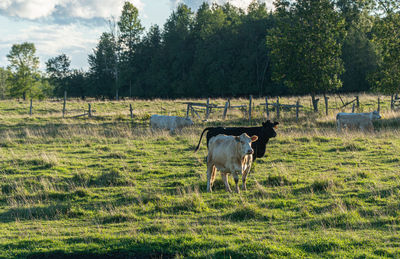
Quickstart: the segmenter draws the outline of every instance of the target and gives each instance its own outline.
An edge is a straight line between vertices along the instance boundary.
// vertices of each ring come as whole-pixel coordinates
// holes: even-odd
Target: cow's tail
[[[196,147],[194,152],[197,152],[200,146],[203,135],[207,130],[212,129],[210,128],[205,128],[202,133],[200,137],[199,142],[197,146],[198,147]]]

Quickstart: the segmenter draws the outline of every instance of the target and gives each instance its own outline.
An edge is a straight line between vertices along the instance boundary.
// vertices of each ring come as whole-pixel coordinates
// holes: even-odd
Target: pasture
[[[159,113],[182,116],[186,114],[184,100],[169,101],[165,100],[143,101],[93,102],[94,118],[61,116],[61,102],[51,101],[35,102],[33,116],[28,116],[29,102],[0,100],[0,258],[104,257],[189,258],[319,258],[323,257],[364,258],[400,258],[400,124],[399,113],[390,111],[388,102],[383,100],[381,109],[382,121],[374,122],[375,132],[350,131],[338,135],[335,124],[335,111],[330,111],[330,115],[314,114],[306,110],[301,115],[297,124],[292,111],[282,111],[277,137],[270,140],[265,157],[257,160],[248,179],[247,190],[238,194],[225,192],[219,172],[212,193],[206,193],[206,161],[207,150],[204,138],[198,153],[193,152],[203,128],[212,125],[249,125],[241,110],[229,112],[226,121],[222,121],[220,112],[212,113],[208,122],[196,120],[194,126],[172,136],[168,131],[151,132],[148,127],[149,115]],[[361,111],[372,111],[376,105],[376,96],[361,96]],[[68,102],[67,109],[74,110],[85,109],[88,103],[76,100]],[[254,111],[253,125],[260,125],[265,115],[261,108]],[[295,103],[297,98],[282,98],[282,103]],[[129,115],[129,103],[133,103],[134,111],[133,121]],[[225,100],[214,100],[223,106]],[[231,102],[245,103],[244,99]],[[229,183],[234,186],[232,177]]]

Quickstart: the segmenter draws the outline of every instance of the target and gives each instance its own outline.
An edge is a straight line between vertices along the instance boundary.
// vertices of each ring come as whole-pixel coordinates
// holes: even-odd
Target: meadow
[[[257,160],[248,179],[247,190],[239,193],[226,193],[219,173],[212,193],[206,193],[206,146],[204,138],[199,152],[193,153],[203,127],[218,125],[260,125],[266,118],[262,107],[256,107],[251,124],[245,117],[245,111],[230,110],[226,120],[222,121],[222,111],[213,112],[207,122],[194,118],[195,125],[175,134],[164,131],[151,131],[148,126],[150,114],[186,115],[185,100],[92,101],[94,112],[92,118],[72,116],[87,108],[87,101],[69,100],[67,104],[68,113],[62,118],[62,102],[55,100],[35,101],[33,115],[29,116],[29,104],[25,100],[0,100],[0,258],[124,258],[128,257],[151,258],[363,258],[400,258],[400,140],[400,112],[390,110],[390,97],[381,98],[381,112],[383,119],[374,123],[375,132],[350,131],[338,134],[335,125],[336,109],[330,110],[328,116],[324,115],[323,103],[320,103],[320,113],[314,114],[310,108],[303,109],[297,122],[294,111],[282,111],[277,136],[268,143],[265,157]],[[361,95],[360,111],[367,112],[377,108],[377,96]],[[281,98],[281,103],[295,103],[298,97]],[[247,104],[247,99],[233,99],[232,104]],[[309,97],[301,97],[301,103],[309,108]],[[133,104],[134,114],[131,120],[128,105]],[[218,99],[212,101],[222,105],[226,100]],[[258,104],[263,102],[262,98],[254,100]],[[277,115],[271,111],[271,121]],[[336,99],[330,98],[331,103],[338,103]]]

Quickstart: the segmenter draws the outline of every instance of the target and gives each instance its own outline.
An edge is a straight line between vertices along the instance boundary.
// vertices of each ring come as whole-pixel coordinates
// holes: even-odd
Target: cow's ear
[[[273,128],[275,128],[276,129],[279,124],[279,122],[274,122],[273,126],[274,124]]]
[[[251,138],[251,142],[254,142],[258,140],[258,136],[257,135],[253,135]]]
[[[234,136],[236,142],[240,142],[240,137],[238,136]]]

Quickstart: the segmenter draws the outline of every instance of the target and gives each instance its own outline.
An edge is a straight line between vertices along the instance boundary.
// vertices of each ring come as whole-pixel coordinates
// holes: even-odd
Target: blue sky
[[[40,61],[41,69],[44,70],[46,61],[50,58],[65,53],[70,57],[72,68],[88,69],[87,58],[97,43],[102,32],[109,31],[107,21],[112,17],[119,17],[125,0],[0,0],[0,67],[6,67],[8,63],[6,56],[9,52],[13,44],[19,44],[27,41],[35,44]],[[204,0],[130,0],[139,10],[140,19],[145,28],[149,28],[152,24],[158,24],[161,28],[168,17],[178,4],[185,3],[195,11]],[[206,0],[208,3],[215,2],[222,4],[228,1],[232,4],[242,8],[247,7],[251,0]],[[271,6],[272,0],[261,0]]]

